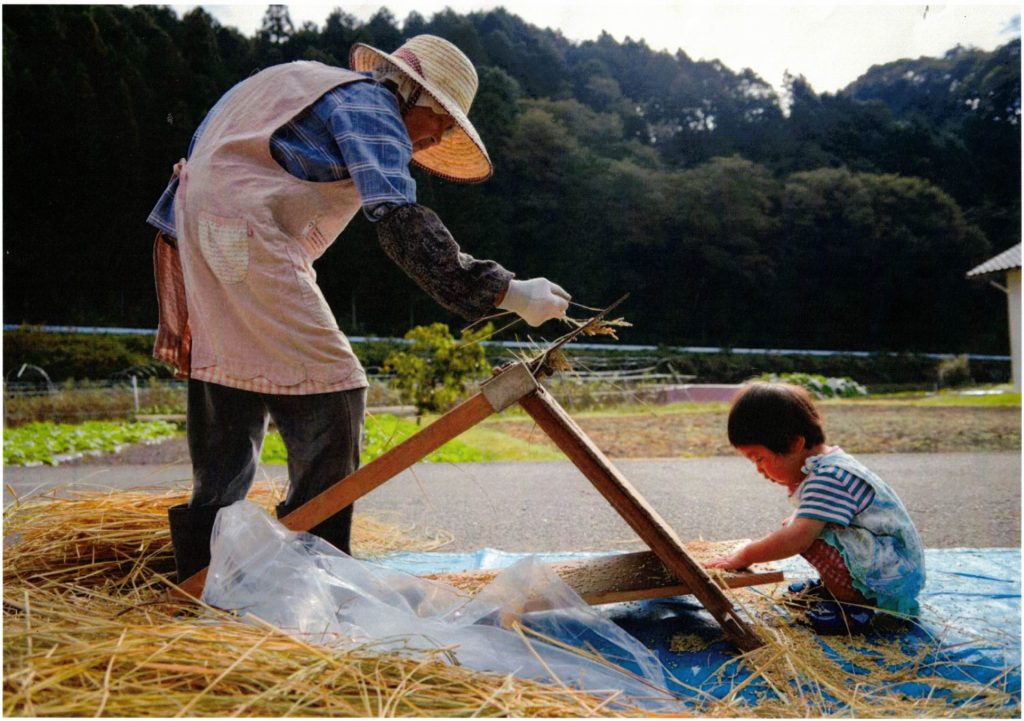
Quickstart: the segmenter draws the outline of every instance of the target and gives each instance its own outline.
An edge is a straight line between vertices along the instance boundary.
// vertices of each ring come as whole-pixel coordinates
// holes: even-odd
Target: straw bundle
[[[4,536],[15,544],[4,560],[4,582],[29,574],[35,581],[43,580],[89,586],[115,584],[120,588],[145,587],[152,583],[163,583],[161,576],[174,572],[173,554],[166,514],[169,506],[188,501],[188,491],[134,490],[105,493],[67,491],[60,495],[53,493],[4,510]],[[371,517],[355,515],[351,541],[359,556],[370,557],[398,549],[427,551],[441,547],[450,541],[450,537],[441,533],[412,535],[413,528],[404,529]],[[282,496],[281,488],[259,483],[247,497],[270,511]]]
[[[79,494],[63,499],[53,497],[16,506],[5,513],[4,600],[4,714],[10,716],[506,716],[551,716],[640,715],[639,711],[617,702],[553,686],[476,673],[454,666],[444,650],[418,656],[378,652],[370,645],[342,651],[308,645],[254,619],[241,624],[236,616],[209,607],[168,600],[164,575],[174,567],[166,523],[166,507],[184,500],[186,493]],[[400,548],[426,550],[443,544],[444,538],[416,539],[390,525],[356,516],[352,543],[357,555]],[[249,497],[269,507],[276,501],[272,489],[257,489]]]

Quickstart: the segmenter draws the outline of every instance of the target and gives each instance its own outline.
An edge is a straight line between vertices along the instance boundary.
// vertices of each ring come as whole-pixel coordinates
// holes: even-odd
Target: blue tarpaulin
[[[886,691],[912,697],[948,698],[952,704],[960,703],[948,688],[926,682],[930,678],[949,679],[974,686],[998,689],[1008,694],[1012,705],[1019,709],[1021,689],[1020,668],[1020,548],[990,548],[982,549],[930,549],[926,551],[927,583],[921,597],[922,615],[914,624],[881,622],[864,639],[859,656],[852,659],[830,647],[827,637],[819,641],[829,658],[856,678],[893,661],[871,645],[892,647],[894,640],[906,655],[916,659],[906,682],[900,682],[898,673]],[[747,683],[750,672],[746,666],[735,663],[735,650],[725,639],[717,624],[692,596],[605,605],[598,608],[609,618],[654,651],[672,676],[673,692],[696,699],[723,698],[739,687],[739,696],[754,704],[771,691],[759,679]],[[417,575],[507,567],[527,555],[484,549],[471,553],[398,553],[379,560],[382,564]],[[789,581],[813,576],[813,569],[799,558],[778,563]],[[593,557],[593,553],[539,554],[545,563]],[[695,650],[673,647],[673,639],[681,634],[702,639],[707,643],[685,644]]]

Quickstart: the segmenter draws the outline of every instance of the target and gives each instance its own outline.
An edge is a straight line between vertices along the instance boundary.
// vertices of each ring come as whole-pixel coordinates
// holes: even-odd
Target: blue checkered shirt
[[[334,89],[322,96],[307,110],[274,133],[270,143],[272,156],[291,174],[303,180],[322,182],[352,179],[360,196],[364,214],[373,222],[391,207],[416,203],[416,185],[409,172],[412,155],[412,146],[393,93],[375,82],[354,82]],[[174,199],[179,181],[174,176],[147,219],[147,223],[175,238]],[[189,156],[210,119],[231,94],[230,90],[217,103],[194,134],[188,152]]]

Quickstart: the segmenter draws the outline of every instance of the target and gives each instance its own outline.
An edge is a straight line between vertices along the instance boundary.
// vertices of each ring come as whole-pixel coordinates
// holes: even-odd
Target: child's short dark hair
[[[776,453],[788,453],[796,437],[804,437],[807,449],[825,442],[825,433],[822,420],[808,391],[799,386],[783,383],[754,382],[744,387],[733,401],[728,418],[728,440],[734,446],[761,445]]]

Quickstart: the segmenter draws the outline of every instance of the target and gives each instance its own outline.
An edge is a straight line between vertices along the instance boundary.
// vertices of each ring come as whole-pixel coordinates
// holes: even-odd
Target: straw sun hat
[[[456,129],[444,136],[439,144],[416,153],[412,162],[429,172],[454,182],[471,183],[485,181],[494,171],[484,144],[467,116],[478,86],[477,74],[470,60],[452,43],[432,35],[417,35],[390,54],[361,43],[355,43],[350,52],[350,69],[360,72],[370,72],[382,61],[391,63],[416,81],[457,123]]]

